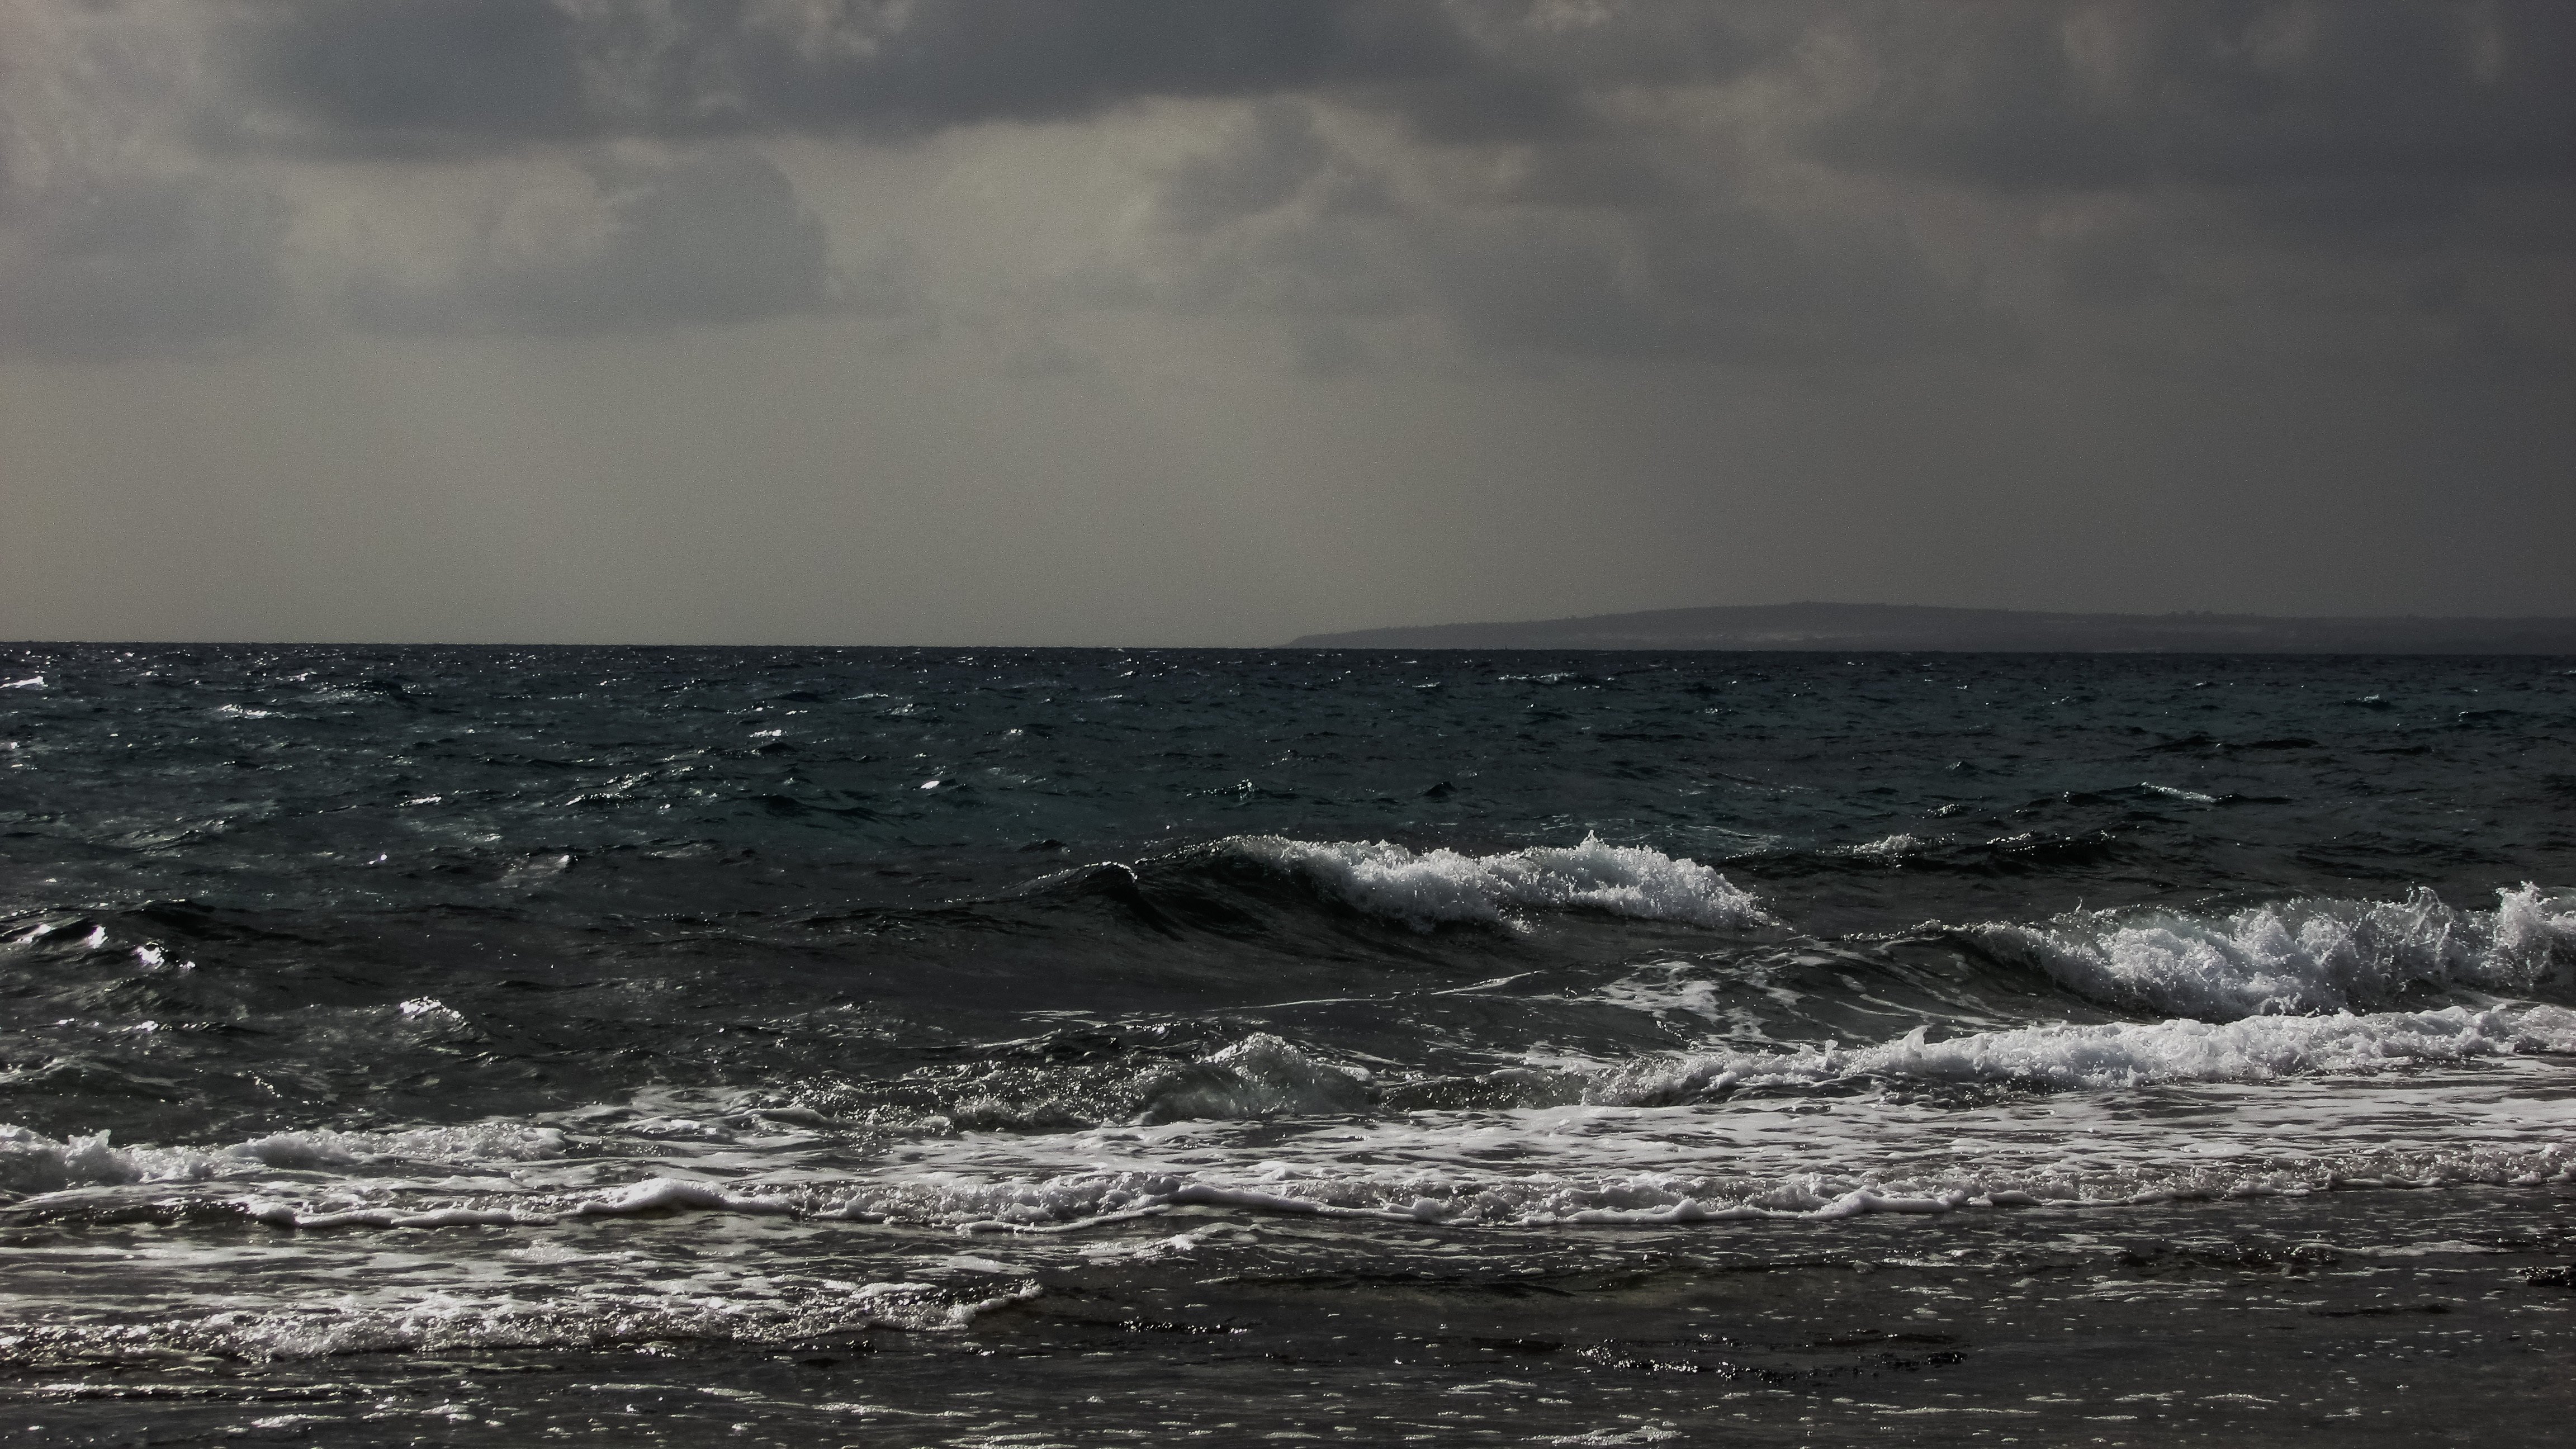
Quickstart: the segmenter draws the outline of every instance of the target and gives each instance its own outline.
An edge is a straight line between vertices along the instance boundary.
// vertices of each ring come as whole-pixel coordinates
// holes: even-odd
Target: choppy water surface
[[[1903,1326],[1826,1349],[1698,1332],[1698,1386],[1632,1414],[1574,1384],[1678,1368],[1627,1341],[1727,1311],[1713,1285],[1849,1262],[1983,1264],[2004,1282],[2125,1252],[2122,1283],[2167,1282],[2122,1234],[2197,1243],[2204,1275],[2439,1251],[2491,1269],[2503,1334],[2557,1332],[2511,1254],[2546,1265],[2576,1162],[2576,671],[2567,660],[16,647],[0,661],[0,1342],[30,1424],[107,1443],[184,1398],[203,1430],[393,1443],[507,1429],[700,1433],[692,1404],[769,1396],[733,1422],[798,1443],[864,1423],[875,1442],[1061,1442],[1208,1420],[1130,1383],[1083,1423],[957,1389],[997,1352],[1209,1365],[1257,1319],[1264,1363],[1351,1361],[1434,1437],[1476,1401],[1503,1436],[1619,1444],[1769,1422],[1708,1384],[1720,1359],[1766,1395],[1827,1394],[1844,1359],[1884,1365]],[[524,1414],[445,1383],[449,1367],[568,1352],[662,1410],[554,1392]],[[797,1397],[760,1376],[810,1358],[848,1381]],[[1974,1371],[1957,1348],[1917,1353],[1910,1383]],[[1362,1354],[1336,1302],[1392,1337]]]

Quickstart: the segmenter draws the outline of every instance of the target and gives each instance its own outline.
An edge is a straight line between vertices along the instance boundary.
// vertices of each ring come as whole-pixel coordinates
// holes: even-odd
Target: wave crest
[[[1157,1084],[1138,1120],[1156,1122],[1189,1119],[1248,1119],[1286,1115],[1330,1115],[1368,1111],[1373,1101],[1367,1085],[1347,1072],[1315,1061],[1285,1041],[1269,1033],[1256,1033],[1181,1070]]]
[[[2167,1014],[2219,1018],[2345,1010],[2391,999],[2413,986],[2460,986],[2499,991],[2526,991],[2563,976],[2576,960],[2576,892],[2547,892],[2529,883],[2501,891],[2494,911],[2457,911],[2421,887],[2401,901],[2299,899],[2208,917],[2167,910],[2070,913],[2041,926],[1985,924],[1958,932],[1993,956],[2034,966],[2065,986],[2095,999]]]
[[[1538,847],[1474,857],[1444,847],[1419,852],[1388,842],[1311,842],[1276,836],[1236,837],[1219,848],[1277,869],[1303,875],[1361,911],[1405,921],[1421,931],[1452,922],[1503,923],[1508,908],[1587,909],[1640,919],[1725,928],[1767,921],[1752,895],[1711,867],[1644,847],[1616,846],[1590,835],[1577,847]]]

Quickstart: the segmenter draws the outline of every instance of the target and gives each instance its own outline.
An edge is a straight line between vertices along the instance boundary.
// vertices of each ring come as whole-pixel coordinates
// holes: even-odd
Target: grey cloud
[[[1451,7],[1461,26],[1480,46],[1519,67],[1572,77],[1587,85],[1640,86],[1704,85],[1738,76],[1795,43],[1810,19],[1797,7],[1729,0],[1656,0],[1652,3],[1567,4],[1557,0],[1481,0]]]
[[[272,0],[222,11],[197,137],[215,146],[350,157],[604,154],[618,137],[679,149],[786,131],[880,142],[983,121],[1075,121],[1153,96],[1245,99],[1234,137],[1161,177],[1150,233],[1079,280],[1096,304],[1321,318],[1430,314],[1477,348],[1509,353],[1800,361],[2011,352],[2013,329],[1957,279],[1985,265],[2034,264],[2021,321],[2074,338],[2099,313],[2264,300],[2272,320],[2304,309],[2423,317],[2442,335],[2477,338],[2505,292],[2565,257],[2576,153],[2576,10],[2557,3],[2411,4],[2377,0],[2241,0],[1940,6],[1855,0],[1773,5],[1637,0]],[[621,178],[599,244],[565,253],[486,244],[431,283],[370,274],[346,292],[348,317],[377,329],[608,332],[903,303],[899,284],[835,275],[822,229],[770,163],[746,155]],[[202,200],[186,247],[161,249],[159,267],[230,269],[225,285],[162,294],[163,321],[100,325],[100,348],[237,330],[275,301],[275,266],[250,250],[267,232]],[[96,281],[143,256],[85,262],[92,301],[58,314],[19,304],[16,335],[70,337],[74,311],[149,288]],[[2069,197],[2117,202],[2075,225],[2033,218]],[[2504,327],[2551,355],[2548,314]],[[1816,194],[1813,214],[1777,211],[1779,196]]]
[[[287,220],[286,208],[264,189],[190,177],[66,181],[14,197],[8,211],[24,223],[0,236],[0,347],[40,356],[88,360],[201,350],[258,330],[279,312],[286,297],[277,259]]]
[[[1560,0],[1417,0],[1422,10],[1442,14],[1464,39],[1443,52],[1452,64],[1413,71],[1376,88],[1358,87],[1356,96],[1400,116],[1424,139],[1453,142],[1586,143],[1610,130],[1595,104],[1597,97],[1664,88],[1707,87],[1736,79],[1794,50],[1813,17],[1801,8],[1726,0],[1652,0],[1646,3],[1565,4]]]
[[[2576,231],[2576,27],[2576,8],[2556,3],[2445,4],[2379,0],[2181,0],[2149,5],[1842,6],[1831,11],[1866,94],[1808,124],[1805,153],[1851,175],[1885,175],[1950,187],[1999,217],[2062,206],[2095,217],[2044,241],[2058,312],[2041,320],[2062,340],[2144,355],[2238,356],[2313,367],[2562,368],[2572,348],[2562,296]]]
[[[1574,134],[1532,144],[1489,144],[1474,154],[1476,185],[1405,195],[1319,130],[1303,102],[1267,101],[1231,139],[1167,174],[1157,205],[1173,236],[1118,285],[1089,284],[1094,304],[1277,314],[1319,324],[1326,319],[1429,315],[1474,349],[1495,355],[1691,359],[1740,363],[1866,362],[1932,354],[2002,355],[2019,346],[2007,319],[1935,273],[1896,225],[1825,218],[1774,219],[1741,200],[1726,174],[1667,175],[1636,134]]]
[[[1292,103],[1274,102],[1257,107],[1250,128],[1227,147],[1183,162],[1166,180],[1159,199],[1161,213],[1169,226],[1186,231],[1201,231],[1275,208],[1293,197],[1324,169],[1330,153],[1316,134],[1308,110]]]
[[[1309,330],[1297,341],[1293,359],[1296,372],[1311,378],[1326,379],[1343,376],[1366,369],[1372,360],[1367,345],[1347,327],[1329,323]]]
[[[344,300],[350,317],[361,326],[388,331],[519,331],[581,333],[732,323],[850,307],[887,311],[899,306],[900,277],[877,270],[871,295],[853,296],[831,268],[824,224],[802,206],[788,177],[756,154],[721,153],[642,173],[604,173],[601,179],[613,196],[606,235],[585,251],[521,254],[486,235],[452,275],[424,285],[373,275],[353,283]]]
[[[580,41],[573,12],[561,5],[520,0],[363,0],[359,3],[291,4],[267,6],[233,36],[233,58],[253,96],[275,102],[328,137],[343,138],[352,148],[425,149],[456,130],[530,140],[575,136],[587,127]]]
[[[1743,364],[1864,364],[1927,355],[2008,356],[2022,345],[2009,318],[1934,274],[1918,251],[1891,228],[1823,221],[1790,226],[1731,202],[1706,201],[1628,212],[1589,211],[1550,216],[1509,204],[1466,213],[1341,214],[1291,208],[1182,238],[1155,282],[1131,272],[1122,286],[1090,285],[1092,304],[1277,314],[1317,327],[1329,320],[1429,315],[1475,351],[1501,356],[1696,360]],[[1340,365],[1340,342],[1307,352],[1306,371],[1322,373]]]
[[[1821,223],[1794,230],[1748,210],[1720,204],[1687,211],[1642,213],[1611,234],[1572,239],[1503,231],[1469,242],[1438,270],[1443,298],[1455,323],[1475,343],[1492,351],[1620,357],[1660,357],[1754,364],[1864,363],[1931,354],[2003,355],[2018,345],[2007,319],[1936,277],[1903,239],[1867,228]]]
[[[195,158],[160,143],[159,122],[190,74],[195,39],[182,14],[137,6],[70,6],[22,3],[0,8],[0,351],[24,356],[101,361],[156,354],[201,354],[229,347],[276,322],[289,297],[280,264],[290,213],[262,175],[196,175]]]
[[[1437,5],[1381,4],[1371,0],[947,0],[917,5],[874,0],[664,0],[615,6],[563,0],[279,0],[233,29],[226,47],[235,103],[207,121],[208,137],[230,144],[367,155],[498,151],[550,140],[627,136],[686,138],[798,130],[900,136],[977,122],[1073,120],[1145,97],[1252,96],[1327,85],[1473,73],[1472,60]]]
[[[1810,5],[1472,3],[1468,0],[759,0],[274,0],[233,27],[225,49],[234,89],[207,122],[207,136],[235,143],[360,154],[473,152],[620,135],[681,139],[795,130],[900,137],[973,122],[1076,120],[1136,99],[1326,93],[1396,113],[1435,142],[1562,141],[1601,133],[1595,98],[1641,88],[1722,83],[1763,67],[1795,66],[1817,36],[1844,36],[1871,72],[1861,100],[1813,119],[1807,149],[1837,167],[1906,172],[2010,190],[2110,187],[2171,180],[2214,185],[2320,184],[2405,176],[2442,180],[2569,179],[2576,159],[2576,10],[2554,0],[2447,6],[2400,0],[2183,0],[2154,5],[2000,3],[1970,7],[1818,0]],[[2422,208],[2423,196],[2389,193],[2397,211]],[[2349,217],[2362,198],[2343,195],[2328,210]]]
[[[2554,1],[2486,6],[2418,4],[2402,0],[2178,0],[2169,4],[2112,8],[2020,3],[1975,8],[1868,5],[1847,10],[1876,79],[1868,99],[1819,123],[1809,141],[1814,154],[1837,165],[1905,171],[2010,190],[2108,187],[2163,182],[2214,187],[2346,183],[2339,221],[2357,217],[2355,183],[2389,199],[2399,215],[2422,208],[2421,183],[2576,180],[2576,92],[2564,79],[2576,70],[2576,10]]]
[[[1367,98],[1402,117],[1417,135],[1435,142],[1471,143],[1544,140],[1583,133],[1590,119],[1581,91],[1569,78],[1533,69],[1462,69],[1446,74],[1416,78],[1406,85],[1380,87]]]
[[[2052,249],[2058,294],[2064,299],[2087,305],[2116,306],[2132,305],[2168,294],[2174,282],[2166,248],[2152,243],[2134,230],[2107,230],[2063,240]]]
[[[223,48],[233,90],[208,113],[205,135],[232,144],[354,154],[463,153],[622,136],[680,139],[799,130],[895,138],[973,122],[1078,120],[1139,98],[1327,94],[1396,114],[1432,142],[1558,142],[1602,135],[1598,99],[1643,88],[1710,84],[1802,63],[1819,35],[1846,40],[1868,70],[1866,96],[1811,120],[1807,150],[1836,167],[1909,173],[2013,191],[2149,184],[2309,187],[2322,198],[2307,210],[2346,221],[2380,199],[2399,220],[2441,203],[2428,190],[2376,184],[2404,177],[2451,187],[2496,180],[2567,182],[2576,163],[2576,11],[2557,0],[2450,6],[2397,0],[2188,0],[2150,6],[2013,1],[1970,7],[1831,0],[1800,6],[1659,2],[1587,6],[1496,0],[739,0],[279,0],[248,11]]]
[[[1796,14],[1705,0],[1571,7],[1549,0],[694,0],[272,0],[232,27],[225,51],[236,94],[205,118],[205,137],[221,144],[360,155],[475,154],[555,141],[640,136],[674,140],[790,131],[906,137],[975,122],[1076,120],[1145,98],[1243,98],[1320,91],[1399,116],[1420,137],[1441,142],[1529,141],[1581,134],[1592,126],[1591,89],[1712,83],[1739,75],[1796,40]]]

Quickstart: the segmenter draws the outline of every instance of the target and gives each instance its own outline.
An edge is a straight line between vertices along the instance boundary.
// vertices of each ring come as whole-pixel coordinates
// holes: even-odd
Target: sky
[[[0,639],[1254,646],[1322,630],[1813,599],[2092,611],[2576,615],[2576,4],[2353,0],[1904,0],[7,0],[0,39]]]

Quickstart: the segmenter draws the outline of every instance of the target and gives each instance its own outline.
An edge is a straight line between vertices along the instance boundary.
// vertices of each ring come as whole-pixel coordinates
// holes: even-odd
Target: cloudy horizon
[[[1337,629],[1816,599],[2079,611],[2576,615],[2576,9],[2545,3],[1619,3],[1615,0],[227,0],[33,0],[0,12],[0,478],[10,519],[0,636],[35,639],[698,643],[1263,645]]]

